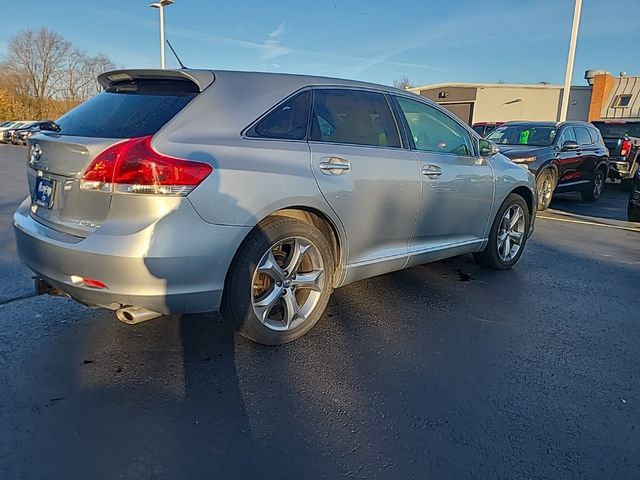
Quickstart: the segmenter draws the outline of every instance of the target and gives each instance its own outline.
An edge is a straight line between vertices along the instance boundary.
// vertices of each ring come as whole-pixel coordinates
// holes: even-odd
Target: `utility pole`
[[[582,4],[582,0],[575,0],[575,6],[568,55],[565,78],[560,115],[560,122],[566,121],[568,111],[571,85],[573,74],[575,55],[580,19]]]
[[[161,68],[165,69],[166,65],[165,58],[165,44],[164,21],[164,9],[165,7],[174,3],[174,0],[161,0],[158,2],[149,4],[150,7],[159,9],[160,27],[160,46],[161,64]]]

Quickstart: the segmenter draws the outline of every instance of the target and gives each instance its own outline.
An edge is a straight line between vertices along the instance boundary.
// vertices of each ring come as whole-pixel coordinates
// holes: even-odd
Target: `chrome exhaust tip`
[[[117,310],[115,313],[117,318],[122,322],[126,324],[132,325],[157,318],[163,315],[160,313],[156,312],[140,307],[127,306]]]

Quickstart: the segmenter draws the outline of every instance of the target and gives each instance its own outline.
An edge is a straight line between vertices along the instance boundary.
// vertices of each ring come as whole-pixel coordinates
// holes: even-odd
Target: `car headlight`
[[[536,159],[535,155],[530,157],[517,158],[513,158],[512,160],[513,162],[519,164],[526,164],[534,162]]]

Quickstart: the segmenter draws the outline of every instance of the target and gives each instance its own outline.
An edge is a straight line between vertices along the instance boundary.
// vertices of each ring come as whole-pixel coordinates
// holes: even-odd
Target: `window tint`
[[[619,122],[614,122],[610,123],[602,122],[593,122],[594,126],[600,131],[603,137],[620,137],[629,136],[640,137],[640,122],[627,122],[621,121]]]
[[[588,131],[590,135],[592,141],[591,143],[593,144],[600,143],[600,141],[599,132],[595,129],[589,128]]]
[[[69,135],[91,137],[126,138],[150,135],[156,133],[161,127],[178,113],[196,95],[190,93],[177,95],[157,94],[121,93],[102,92],[68,112],[56,121],[60,128],[60,135]]]
[[[332,90],[320,89],[315,91],[312,124],[311,140],[319,141],[386,147],[401,147],[398,132],[390,110],[384,95],[379,93],[348,90]]]
[[[559,140],[557,144],[558,146],[562,147],[566,141],[572,141],[577,142],[573,127],[565,127],[562,132]]]
[[[252,137],[295,140],[303,140],[306,136],[309,108],[311,95],[309,91],[305,91],[284,102],[277,107],[247,132],[247,136]]]
[[[473,151],[470,138],[466,130],[446,114],[428,105],[401,97],[397,97],[399,105],[407,121],[416,149],[425,151],[443,153],[452,153],[460,155],[472,155]]]
[[[588,131],[585,127],[574,127],[578,143],[582,145],[589,145],[592,143],[591,138]]]

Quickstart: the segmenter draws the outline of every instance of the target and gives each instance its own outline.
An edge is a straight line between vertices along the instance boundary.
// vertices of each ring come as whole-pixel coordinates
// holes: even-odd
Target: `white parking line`
[[[633,232],[640,233],[640,228],[627,227],[600,223],[592,222],[581,220],[576,220],[572,219],[543,216],[538,215],[536,218],[539,219],[551,220],[569,223],[583,224],[585,225],[624,230]]]

